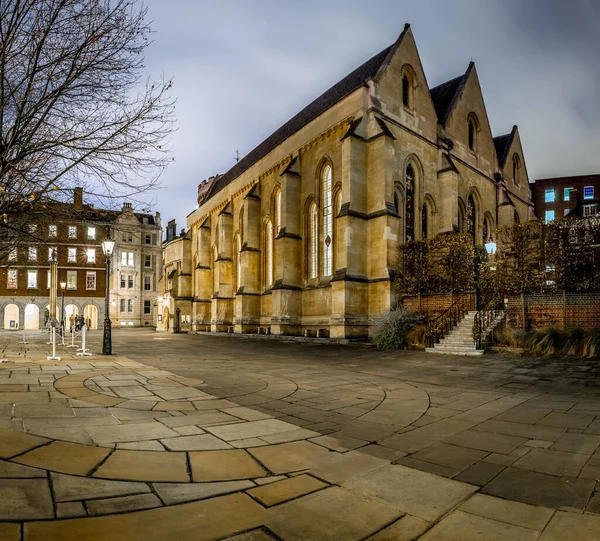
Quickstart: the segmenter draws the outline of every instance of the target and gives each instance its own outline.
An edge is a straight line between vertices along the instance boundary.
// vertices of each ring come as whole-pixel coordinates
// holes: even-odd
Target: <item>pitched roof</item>
[[[499,136],[493,138],[494,143],[499,164],[503,168],[506,163],[507,157],[512,144],[517,128],[515,124],[510,132],[511,133]]]
[[[406,25],[402,33],[396,42],[371,58],[325,92],[288,121],[256,147],[224,174],[215,181],[203,201],[207,200],[226,186],[288,138],[351,93],[363,85],[369,80],[375,78],[379,71],[389,62],[392,51],[399,43],[410,26]]]
[[[439,122],[444,126],[450,113],[454,107],[463,89],[470,72],[475,65],[471,61],[468,67],[464,74],[430,89],[430,93],[432,98]]]

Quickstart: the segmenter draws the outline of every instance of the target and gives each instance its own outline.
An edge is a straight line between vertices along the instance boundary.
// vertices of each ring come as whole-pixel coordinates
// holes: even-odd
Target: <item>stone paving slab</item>
[[[23,455],[14,459],[14,461],[22,464],[51,470],[63,473],[82,475],[87,475],[110,454],[110,449],[94,447],[67,442],[54,441],[48,445],[43,446],[30,451]]]
[[[163,501],[168,505],[181,503],[209,498],[215,496],[237,492],[254,487],[255,483],[249,480],[234,481],[193,483],[179,484],[167,483],[154,483],[153,488]]]
[[[599,537],[600,527],[600,516],[592,516],[588,515],[584,516],[559,511],[554,516],[546,529],[539,538],[539,541],[563,541],[572,539],[579,541],[597,541]]]
[[[309,475],[300,475],[295,477],[258,487],[247,491],[247,493],[268,507],[276,505],[305,495],[327,487],[327,484]]]
[[[0,520],[6,520],[49,519],[54,518],[54,511],[52,499],[47,479],[0,479],[0,513]]]
[[[134,494],[149,493],[150,489],[146,484],[142,483],[129,482],[106,480],[52,473],[51,476],[55,498],[56,502],[83,501],[93,496],[95,498],[104,498]]]
[[[368,474],[360,476],[343,483],[344,487],[353,492],[395,507],[406,513],[410,514],[430,522],[434,521],[459,504],[476,491],[476,487],[398,465],[390,465]]]
[[[155,494],[140,494],[138,495],[111,498],[102,500],[94,500],[86,502],[87,509],[90,516],[104,515],[161,507],[162,503]]]
[[[266,512],[260,505],[244,494],[235,494],[176,506],[117,515],[82,519],[76,519],[48,522],[33,522],[25,525],[23,541],[102,541],[129,541],[136,539],[147,541],[163,541],[167,539],[175,539],[179,541],[206,541],[218,539],[261,526],[265,522]]]
[[[50,440],[43,438],[4,428],[0,428],[0,458],[8,458],[25,452],[29,450],[49,442]]]
[[[186,458],[184,453],[166,453],[150,451],[116,450],[98,469],[93,476],[100,478],[147,481],[182,482],[189,481]]]
[[[270,511],[266,524],[281,538],[290,541],[360,540],[366,537],[400,517],[401,513],[393,507],[379,504],[371,500],[352,493],[340,487],[332,487],[280,505]]]
[[[219,451],[193,452],[189,453],[189,459],[192,475],[192,479],[196,482],[204,482],[223,481],[247,479],[266,476],[267,472],[263,468],[250,454],[243,450],[226,450]]]
[[[20,524],[16,523],[0,523],[0,541],[21,541],[21,529]]]
[[[455,511],[421,537],[422,541],[465,541],[465,533],[468,532],[469,540],[476,540],[487,541],[492,539],[496,541],[534,541],[538,539],[540,532],[471,514],[460,511]]]
[[[405,515],[391,525],[385,528],[373,536],[369,537],[367,541],[412,541],[420,536],[431,527],[431,523],[417,517],[409,515]]]

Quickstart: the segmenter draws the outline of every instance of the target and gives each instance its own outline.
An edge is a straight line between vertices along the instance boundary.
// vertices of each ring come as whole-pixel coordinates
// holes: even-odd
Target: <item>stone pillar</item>
[[[215,281],[218,286],[217,290],[213,292],[212,302],[211,327],[211,332],[227,332],[229,327],[233,325],[233,283],[232,260],[232,228],[233,217],[231,211],[231,202],[221,211],[217,219],[217,257],[214,263]]]
[[[196,239],[197,260],[196,267],[193,271],[194,280],[193,301],[193,311],[192,318],[197,322],[195,330],[200,330],[204,331],[211,326],[211,297],[213,296],[211,274],[212,270],[211,265],[211,239],[210,218],[207,218],[201,226],[197,228]]]
[[[241,251],[238,255],[241,267],[240,286],[235,294],[234,323],[234,332],[239,333],[252,333],[257,332],[260,321],[260,237],[261,211],[261,201],[257,184],[244,198],[244,208],[242,228],[243,234]]]
[[[275,247],[275,280],[272,289],[272,309],[271,334],[285,334],[298,335],[302,334],[301,325],[302,301],[301,293],[302,279],[301,273],[302,265],[301,204],[301,177],[295,167],[297,159],[293,159],[281,175],[281,230],[276,232]]]
[[[332,290],[332,305],[330,323],[330,337],[335,338],[366,337],[368,333],[367,313],[368,309],[368,259],[364,256],[368,252],[367,189],[367,145],[365,139],[351,135],[342,141],[342,206],[337,220],[339,220],[338,229],[343,232],[337,240],[340,244],[335,272],[331,282]]]
[[[436,203],[438,209],[437,224],[439,234],[448,233],[459,231],[458,189],[458,172],[451,169],[439,171],[437,176],[439,189],[439,196]]]

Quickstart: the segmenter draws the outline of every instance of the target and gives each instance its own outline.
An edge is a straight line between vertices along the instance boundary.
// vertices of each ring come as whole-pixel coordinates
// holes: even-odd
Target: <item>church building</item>
[[[188,216],[191,283],[182,311],[191,314],[192,328],[216,332],[257,333],[358,338],[366,337],[375,318],[398,303],[389,273],[396,263],[399,244],[453,232],[470,232],[478,245],[489,239],[497,227],[534,218],[527,172],[517,126],[508,134],[493,138],[475,66],[471,62],[462,75],[430,89],[408,24],[395,43],[361,65],[294,116],[224,174],[201,186],[198,197],[199,207]]]

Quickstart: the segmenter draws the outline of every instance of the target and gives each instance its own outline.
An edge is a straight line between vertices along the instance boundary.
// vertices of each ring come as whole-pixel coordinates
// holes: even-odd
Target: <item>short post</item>
[[[82,348],[78,349],[77,353],[75,354],[78,356],[89,356],[92,354],[86,348],[86,326],[85,323],[82,327]]]
[[[71,348],[75,348],[75,329],[73,328],[71,328],[71,338],[72,336],[71,344],[66,346],[67,347]]]
[[[61,360],[61,358],[56,355],[56,327],[54,323],[52,326],[51,332],[52,340],[52,354],[51,356],[47,356],[47,360]]]
[[[28,341],[26,340],[25,329],[23,326],[23,340],[18,343],[21,344],[28,344]]]

